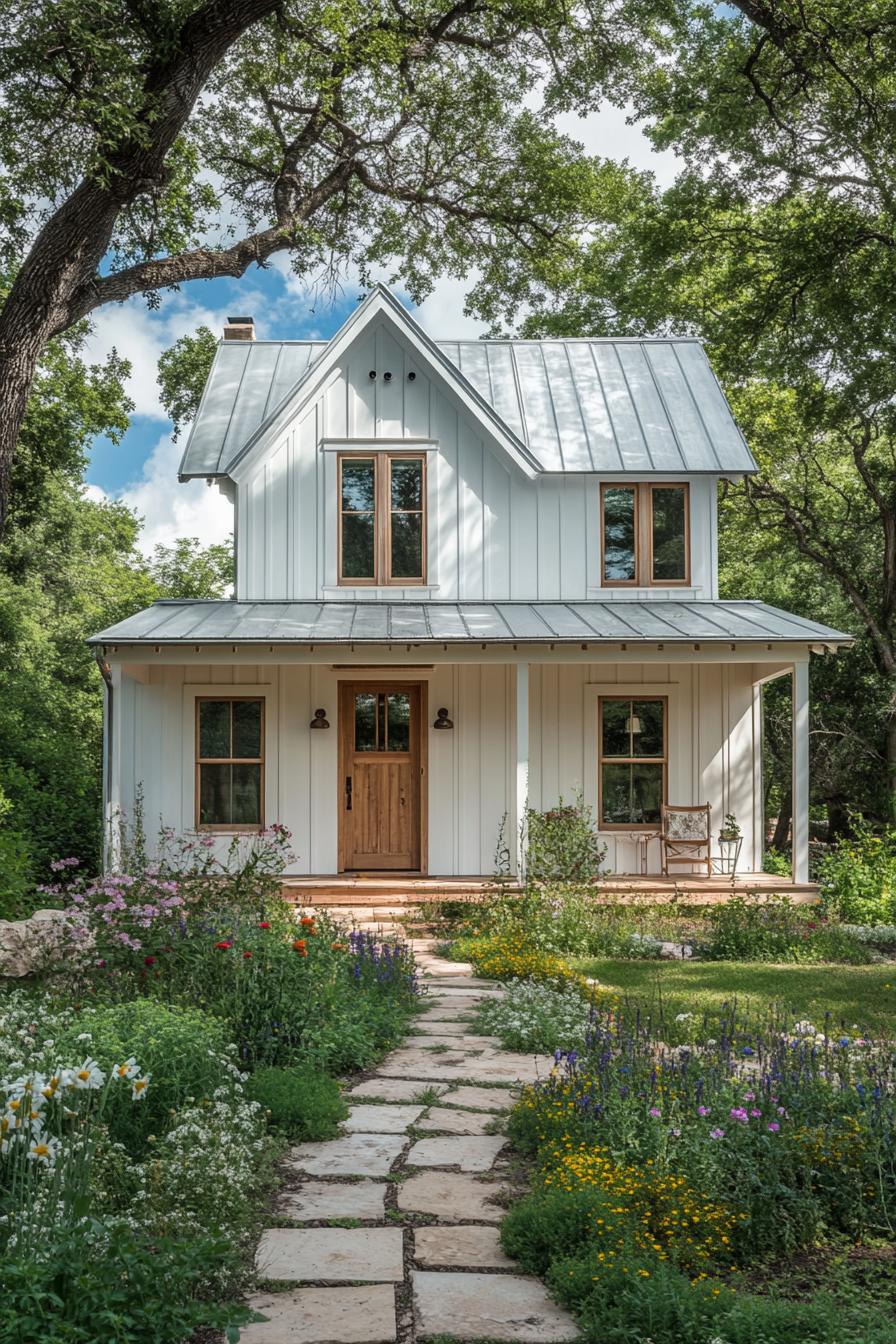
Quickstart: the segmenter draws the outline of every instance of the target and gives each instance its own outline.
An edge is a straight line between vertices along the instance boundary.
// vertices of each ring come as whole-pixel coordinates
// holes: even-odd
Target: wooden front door
[[[424,871],[425,863],[423,839],[424,815],[423,723],[425,714],[425,686],[419,683],[358,682],[340,684],[340,870]]]

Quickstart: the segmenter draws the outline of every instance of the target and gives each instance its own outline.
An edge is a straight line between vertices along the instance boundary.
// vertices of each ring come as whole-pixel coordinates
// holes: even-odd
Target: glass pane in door
[[[355,694],[355,751],[360,752],[377,751],[377,695],[370,693]]]
[[[410,697],[405,693],[397,693],[387,696],[388,706],[387,720],[388,728],[388,737],[387,750],[397,752],[407,752],[410,748]]]

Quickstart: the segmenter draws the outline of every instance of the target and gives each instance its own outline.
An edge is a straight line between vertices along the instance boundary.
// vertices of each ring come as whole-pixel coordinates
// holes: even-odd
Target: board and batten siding
[[[364,680],[364,670],[345,672],[323,664],[253,665],[206,665],[198,664],[143,666],[138,681],[116,666],[115,758],[120,764],[111,802],[132,813],[139,788],[150,840],[160,822],[183,832],[194,826],[194,702],[197,694],[261,694],[266,700],[266,820],[289,826],[297,859],[291,873],[336,873],[339,795],[337,709],[339,679]],[[750,664],[552,664],[530,665],[529,782],[531,806],[546,808],[581,789],[590,804],[597,805],[597,697],[601,694],[668,694],[670,702],[669,801],[683,803],[711,802],[713,831],[717,833],[726,811],[735,812],[745,834],[740,868],[761,869],[761,779],[758,698]],[[428,682],[428,869],[433,875],[467,875],[492,873],[501,819],[513,809],[515,758],[515,668],[509,664],[442,664],[415,673],[395,668],[395,679],[414,678]],[[638,853],[632,842],[607,834],[609,870],[634,871]],[[437,707],[447,706],[456,727],[448,732],[432,729]],[[332,727],[327,732],[310,731],[309,724],[318,707],[326,708]],[[659,847],[651,843],[649,869],[659,871]],[[215,837],[217,846],[226,849],[227,838]],[[507,839],[512,841],[514,821],[510,818]]]
[[[556,472],[529,481],[479,429],[445,388],[433,381],[415,364],[411,350],[382,325],[361,336],[321,391],[271,443],[261,442],[237,469],[236,596],[245,600],[374,599],[380,590],[337,585],[337,455],[321,445],[347,439],[346,447],[424,439],[435,445],[428,453],[428,582],[425,587],[389,588],[389,598],[430,596],[437,600],[586,600],[590,597],[717,598],[716,549],[716,477],[667,477],[690,482],[691,587],[686,588],[600,589],[600,481],[620,478]],[[388,384],[381,376],[386,369],[394,374]]]

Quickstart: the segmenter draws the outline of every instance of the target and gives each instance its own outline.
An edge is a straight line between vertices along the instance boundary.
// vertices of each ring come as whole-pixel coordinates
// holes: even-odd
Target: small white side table
[[[734,878],[737,870],[743,843],[743,837],[739,836],[736,840],[726,840],[719,837],[718,841],[720,853],[718,858],[713,861],[713,865],[719,873],[730,876]]]

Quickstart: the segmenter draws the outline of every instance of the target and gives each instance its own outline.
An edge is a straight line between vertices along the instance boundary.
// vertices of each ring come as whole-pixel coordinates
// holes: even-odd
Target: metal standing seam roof
[[[305,601],[163,600],[92,637],[90,644],[271,643],[355,644],[414,643],[521,643],[682,642],[851,643],[852,636],[757,601],[618,600],[579,602],[459,602]]]
[[[499,340],[436,342],[466,384],[484,399],[505,425],[527,448],[543,472],[629,472],[642,476],[676,473],[751,473],[757,467],[698,340],[647,338],[526,341]],[[322,355],[329,343],[317,341],[220,342],[179,470],[182,477],[227,474],[247,443]]]

